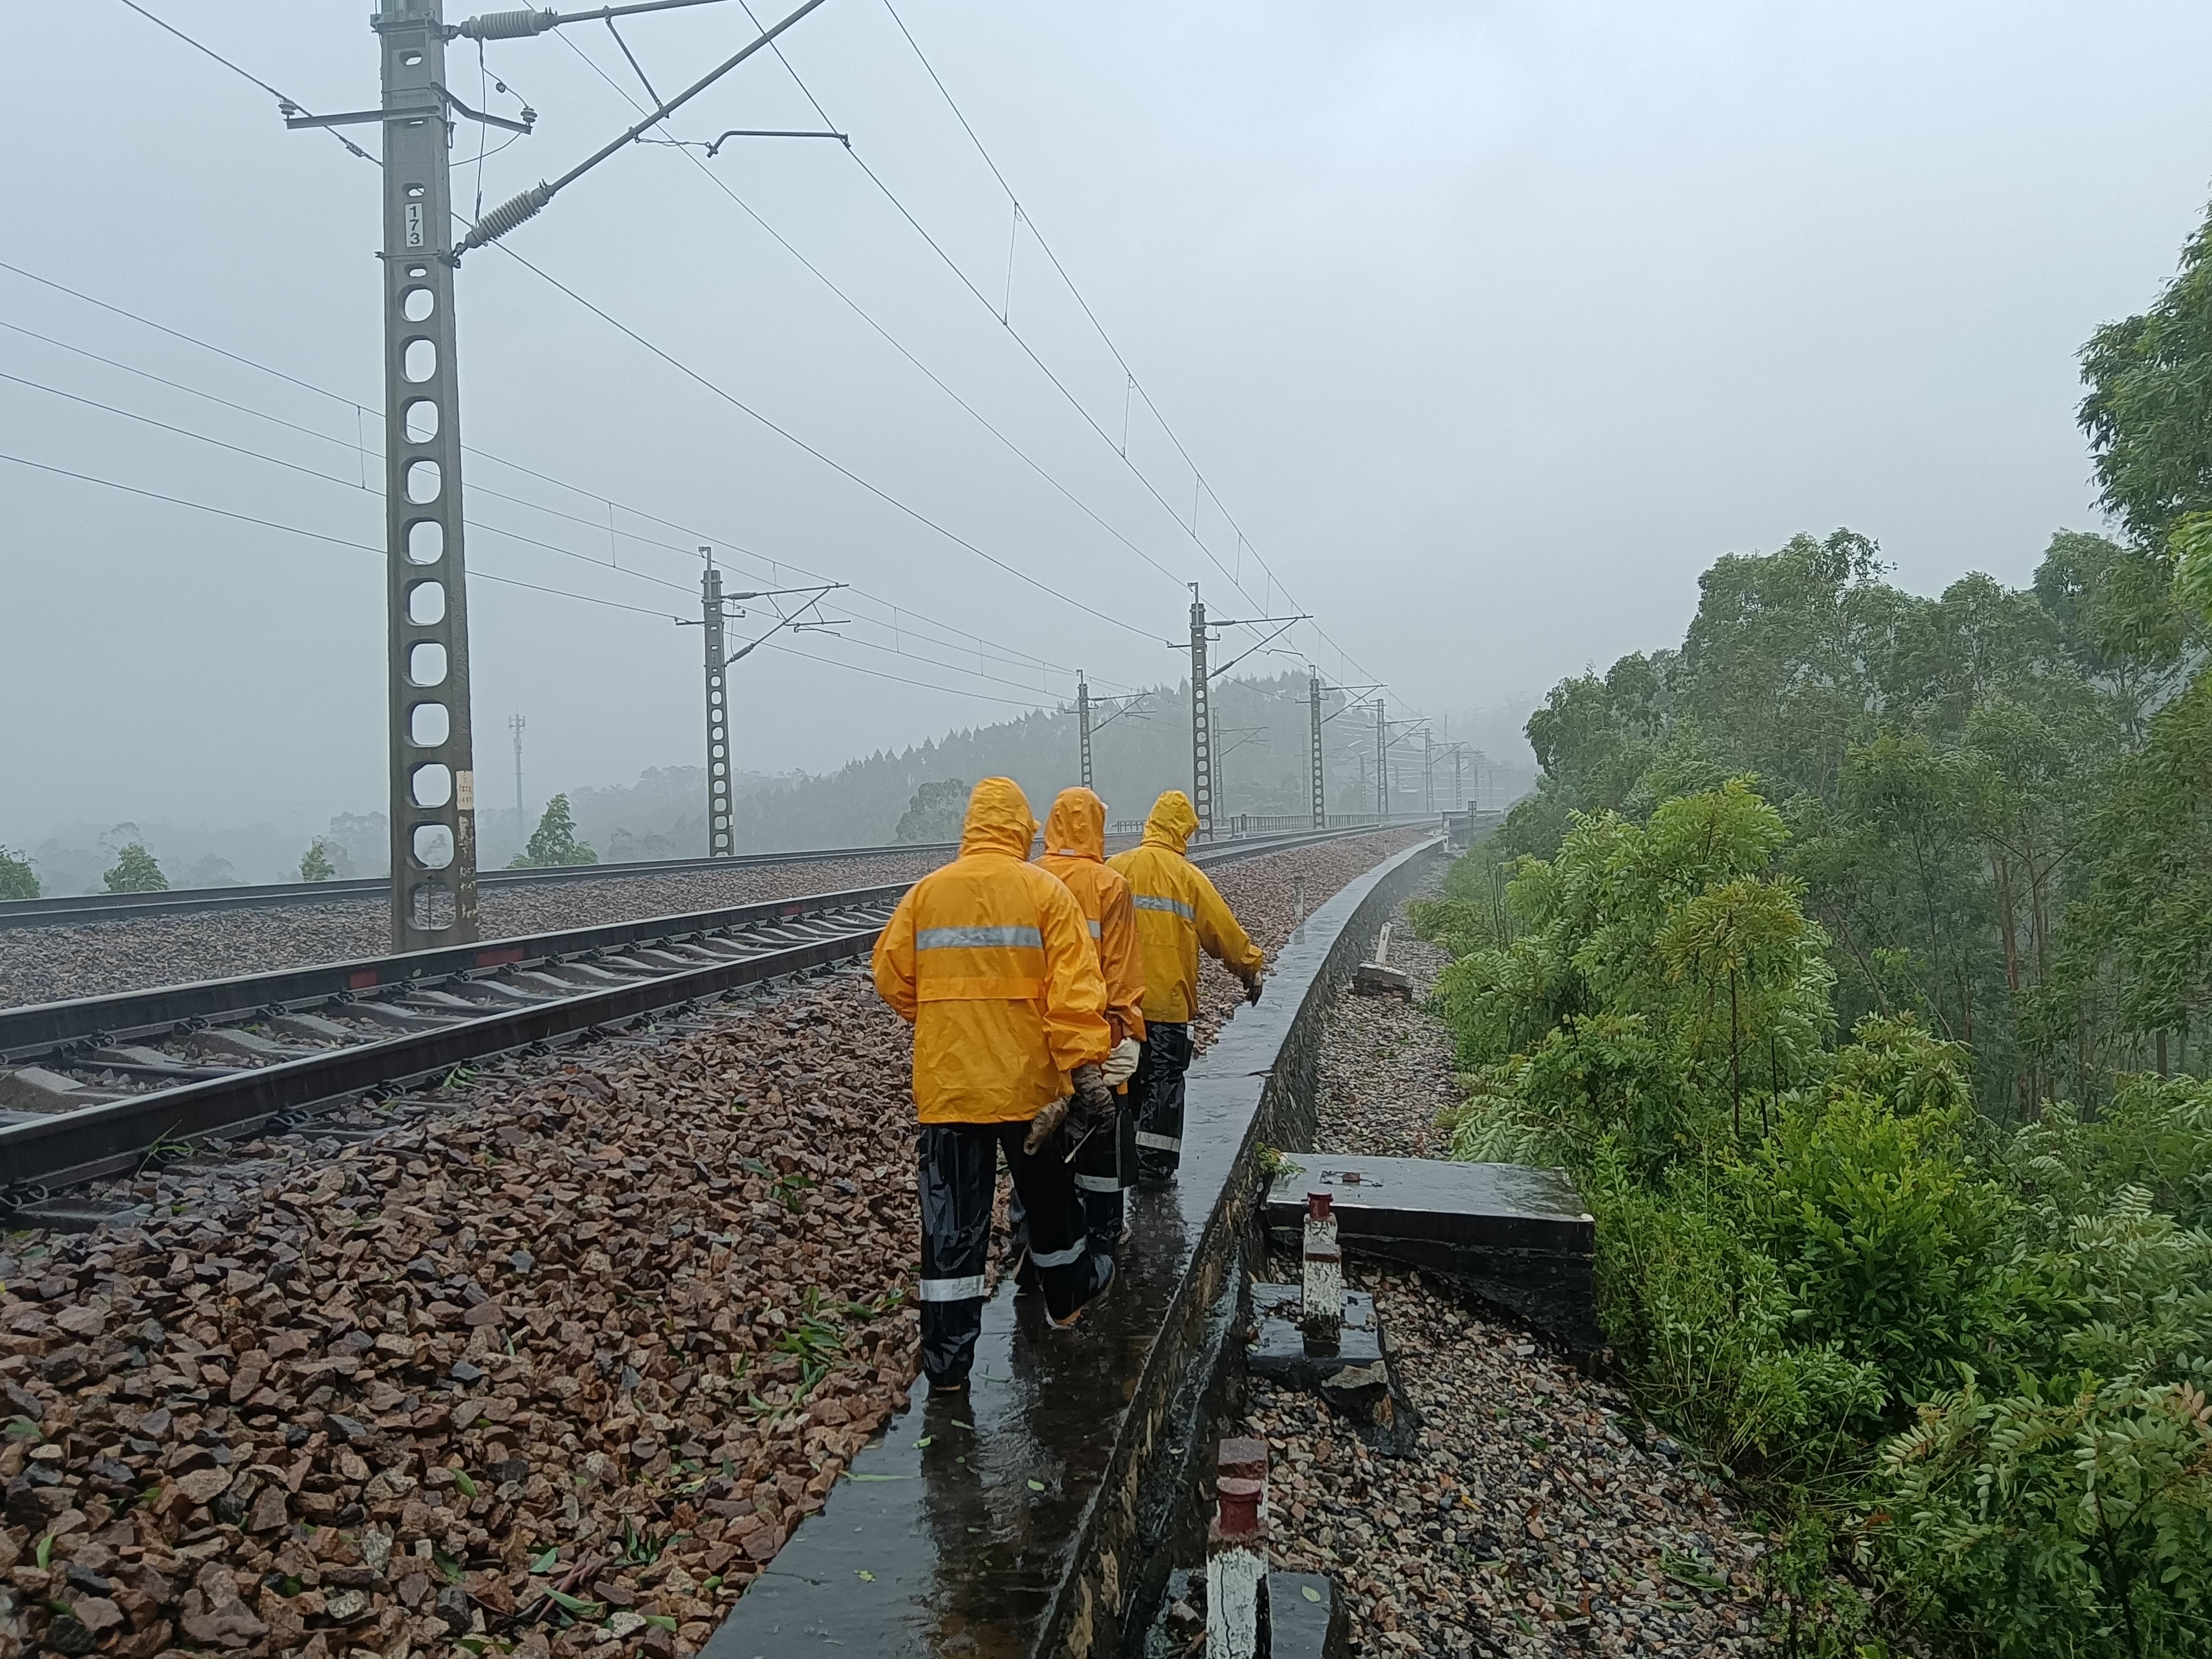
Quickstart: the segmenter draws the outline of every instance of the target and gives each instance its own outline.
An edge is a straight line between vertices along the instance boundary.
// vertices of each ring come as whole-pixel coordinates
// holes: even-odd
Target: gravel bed
[[[0,1006],[89,996],[150,987],[378,956],[389,951],[388,907],[379,900],[218,911],[200,915],[137,918],[0,933]],[[481,904],[483,937],[495,939],[914,879],[944,861],[942,854],[929,853],[623,877],[483,890]]]
[[[1756,1562],[1766,1544],[1672,1440],[1644,1424],[1619,1390],[1577,1371],[1507,1320],[1488,1316],[1421,1273],[1347,1260],[1346,1285],[1374,1294],[1396,1383],[1422,1422],[1411,1452],[1399,1458],[1370,1449],[1346,1420],[1314,1397],[1252,1378],[1243,1432],[1266,1437],[1272,1447],[1271,1542],[1278,1567],[1330,1575],[1350,1601],[1355,1655],[1738,1655],[1768,1651]],[[1344,994],[1324,1038],[1319,1151],[1443,1156],[1436,1109],[1452,1102],[1449,1042],[1435,1016],[1416,1003]],[[1401,912],[1391,959],[1425,985],[1440,964],[1440,954],[1413,939]],[[1294,1283],[1297,1265],[1284,1259],[1271,1270]]]
[[[154,1657],[172,1650],[313,1659],[503,1652],[574,1659],[690,1654],[885,1418],[903,1405],[915,1371],[914,1139],[906,1030],[854,969],[660,1030],[501,1065],[380,1110],[399,1123],[356,1146],[284,1137],[111,1186],[155,1206],[144,1227],[80,1236],[12,1234],[0,1251],[0,1648]],[[1382,839],[1291,851],[1224,871],[1220,884],[1271,949],[1308,909],[1383,854]]]

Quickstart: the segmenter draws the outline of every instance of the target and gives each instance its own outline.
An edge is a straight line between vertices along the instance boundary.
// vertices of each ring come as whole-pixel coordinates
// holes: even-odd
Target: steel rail
[[[788,899],[763,901],[707,911],[659,916],[438,949],[0,1009],[0,1060],[17,1061],[94,1039],[125,1040],[137,1033],[167,1032],[180,1024],[246,1018],[270,1007],[327,1002],[494,969],[727,930],[800,920],[826,910],[895,901],[911,884],[896,883]]]
[[[381,901],[389,894],[388,878],[380,877],[312,883],[275,883],[144,893],[63,895],[0,902],[0,931],[238,908]],[[479,872],[479,886],[495,888],[690,873],[732,868],[760,868],[817,861],[833,862],[913,854],[951,856],[957,842],[839,848],[701,858]],[[1250,844],[1262,848],[1293,844],[1300,831],[1216,841],[1215,849]],[[1344,826],[1330,834],[1371,833],[1403,823]],[[1402,823],[1428,823],[1430,814],[1402,820]]]
[[[19,1191],[28,1183],[69,1184],[133,1167],[156,1145],[206,1137],[235,1139],[323,1103],[449,1071],[454,1067],[854,957],[871,951],[883,923],[879,918],[823,939],[471,1019],[59,1114],[0,1127],[0,1178]]]
[[[361,1094],[869,953],[883,924],[883,911],[912,884],[890,884],[411,953],[0,1011],[0,1054],[52,1056],[64,1065],[69,1050],[227,1019],[237,1022],[286,1005],[328,1006],[367,992],[422,990],[482,974],[601,952],[788,924],[817,926],[842,916],[860,924],[824,937],[773,946],[756,953],[465,1018],[443,1010],[435,1026],[0,1126],[0,1211],[45,1198],[48,1186],[71,1184],[131,1167],[160,1144],[248,1136],[268,1125]],[[1389,826],[1361,826],[1194,848],[1190,856],[1203,867],[1217,867],[1311,844],[1378,833]]]
[[[277,883],[143,893],[63,895],[0,902],[0,928],[73,925],[82,922],[220,909],[384,900],[389,890],[388,878],[378,877],[310,883]],[[607,878],[616,879],[733,868],[758,868],[815,861],[830,862],[909,854],[951,855],[957,848],[957,842],[831,848],[706,858],[486,871],[478,873],[479,887],[522,886]]]

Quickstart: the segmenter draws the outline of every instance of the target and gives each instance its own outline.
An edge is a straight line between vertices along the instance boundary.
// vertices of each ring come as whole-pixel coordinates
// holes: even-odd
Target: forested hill
[[[1871,1012],[1911,1012],[1936,1034],[1971,1046],[1982,1099],[2004,1115],[2051,1096],[2099,1099],[2116,1069],[2172,1069],[2201,1058],[2212,1000],[2212,689],[2202,674],[2212,629],[2177,599],[2167,561],[2094,533],[2057,533],[2025,590],[1971,574],[1931,599],[1890,585],[1872,541],[1842,529],[1820,540],[1802,535],[1773,554],[1723,556],[1703,575],[1698,612],[1680,647],[1624,656],[1607,671],[1560,682],[1527,726],[1543,771],[1537,791],[1510,815],[1500,850],[1550,857],[1579,812],[1614,811],[1640,823],[1661,803],[1742,775],[1779,810],[1790,835],[1778,860],[1826,931],[1841,1028]]]
[[[1009,775],[1022,785],[1040,817],[1058,790],[1079,781],[1078,717],[1069,708],[964,730],[900,752],[881,751],[819,776],[777,777],[744,772],[745,733],[741,715],[735,732],[737,843],[740,850],[775,850],[888,842],[923,784]],[[1307,678],[1297,672],[1272,679],[1218,682],[1213,715],[1224,754],[1222,813],[1297,813],[1310,811],[1307,777],[1310,711]],[[1187,686],[1177,685],[1147,693],[1141,714],[1115,717],[1111,707],[1093,713],[1096,785],[1116,819],[1140,819],[1161,790],[1190,786],[1191,757]],[[649,773],[635,787],[572,792],[579,834],[605,859],[696,856],[703,850],[702,774],[695,768],[669,768]],[[1326,726],[1330,811],[1370,811],[1374,801],[1372,718],[1357,710]],[[1510,799],[1526,786],[1526,772],[1504,772],[1486,757],[1473,757],[1462,773],[1471,794],[1480,764],[1490,797]],[[1401,799],[1419,799],[1421,781],[1417,754],[1395,757]],[[1440,802],[1448,800],[1453,773],[1443,763],[1436,775]],[[1334,714],[1343,700],[1332,696],[1325,707]]]

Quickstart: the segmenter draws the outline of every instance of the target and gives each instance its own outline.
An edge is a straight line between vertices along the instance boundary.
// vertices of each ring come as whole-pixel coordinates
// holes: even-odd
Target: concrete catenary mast
[[[380,0],[374,24],[382,58],[388,683],[392,942],[396,953],[473,941],[478,938],[474,779],[456,362],[443,19],[441,0]]]

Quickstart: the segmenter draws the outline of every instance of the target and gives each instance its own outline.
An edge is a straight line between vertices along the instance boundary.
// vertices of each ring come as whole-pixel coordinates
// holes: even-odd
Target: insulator
[[[492,210],[466,234],[462,245],[465,251],[489,244],[536,216],[550,201],[553,192],[549,185],[541,182]]]
[[[542,10],[526,9],[487,14],[466,20],[458,26],[457,33],[463,37],[482,41],[534,36],[557,26],[558,14],[549,8]]]

